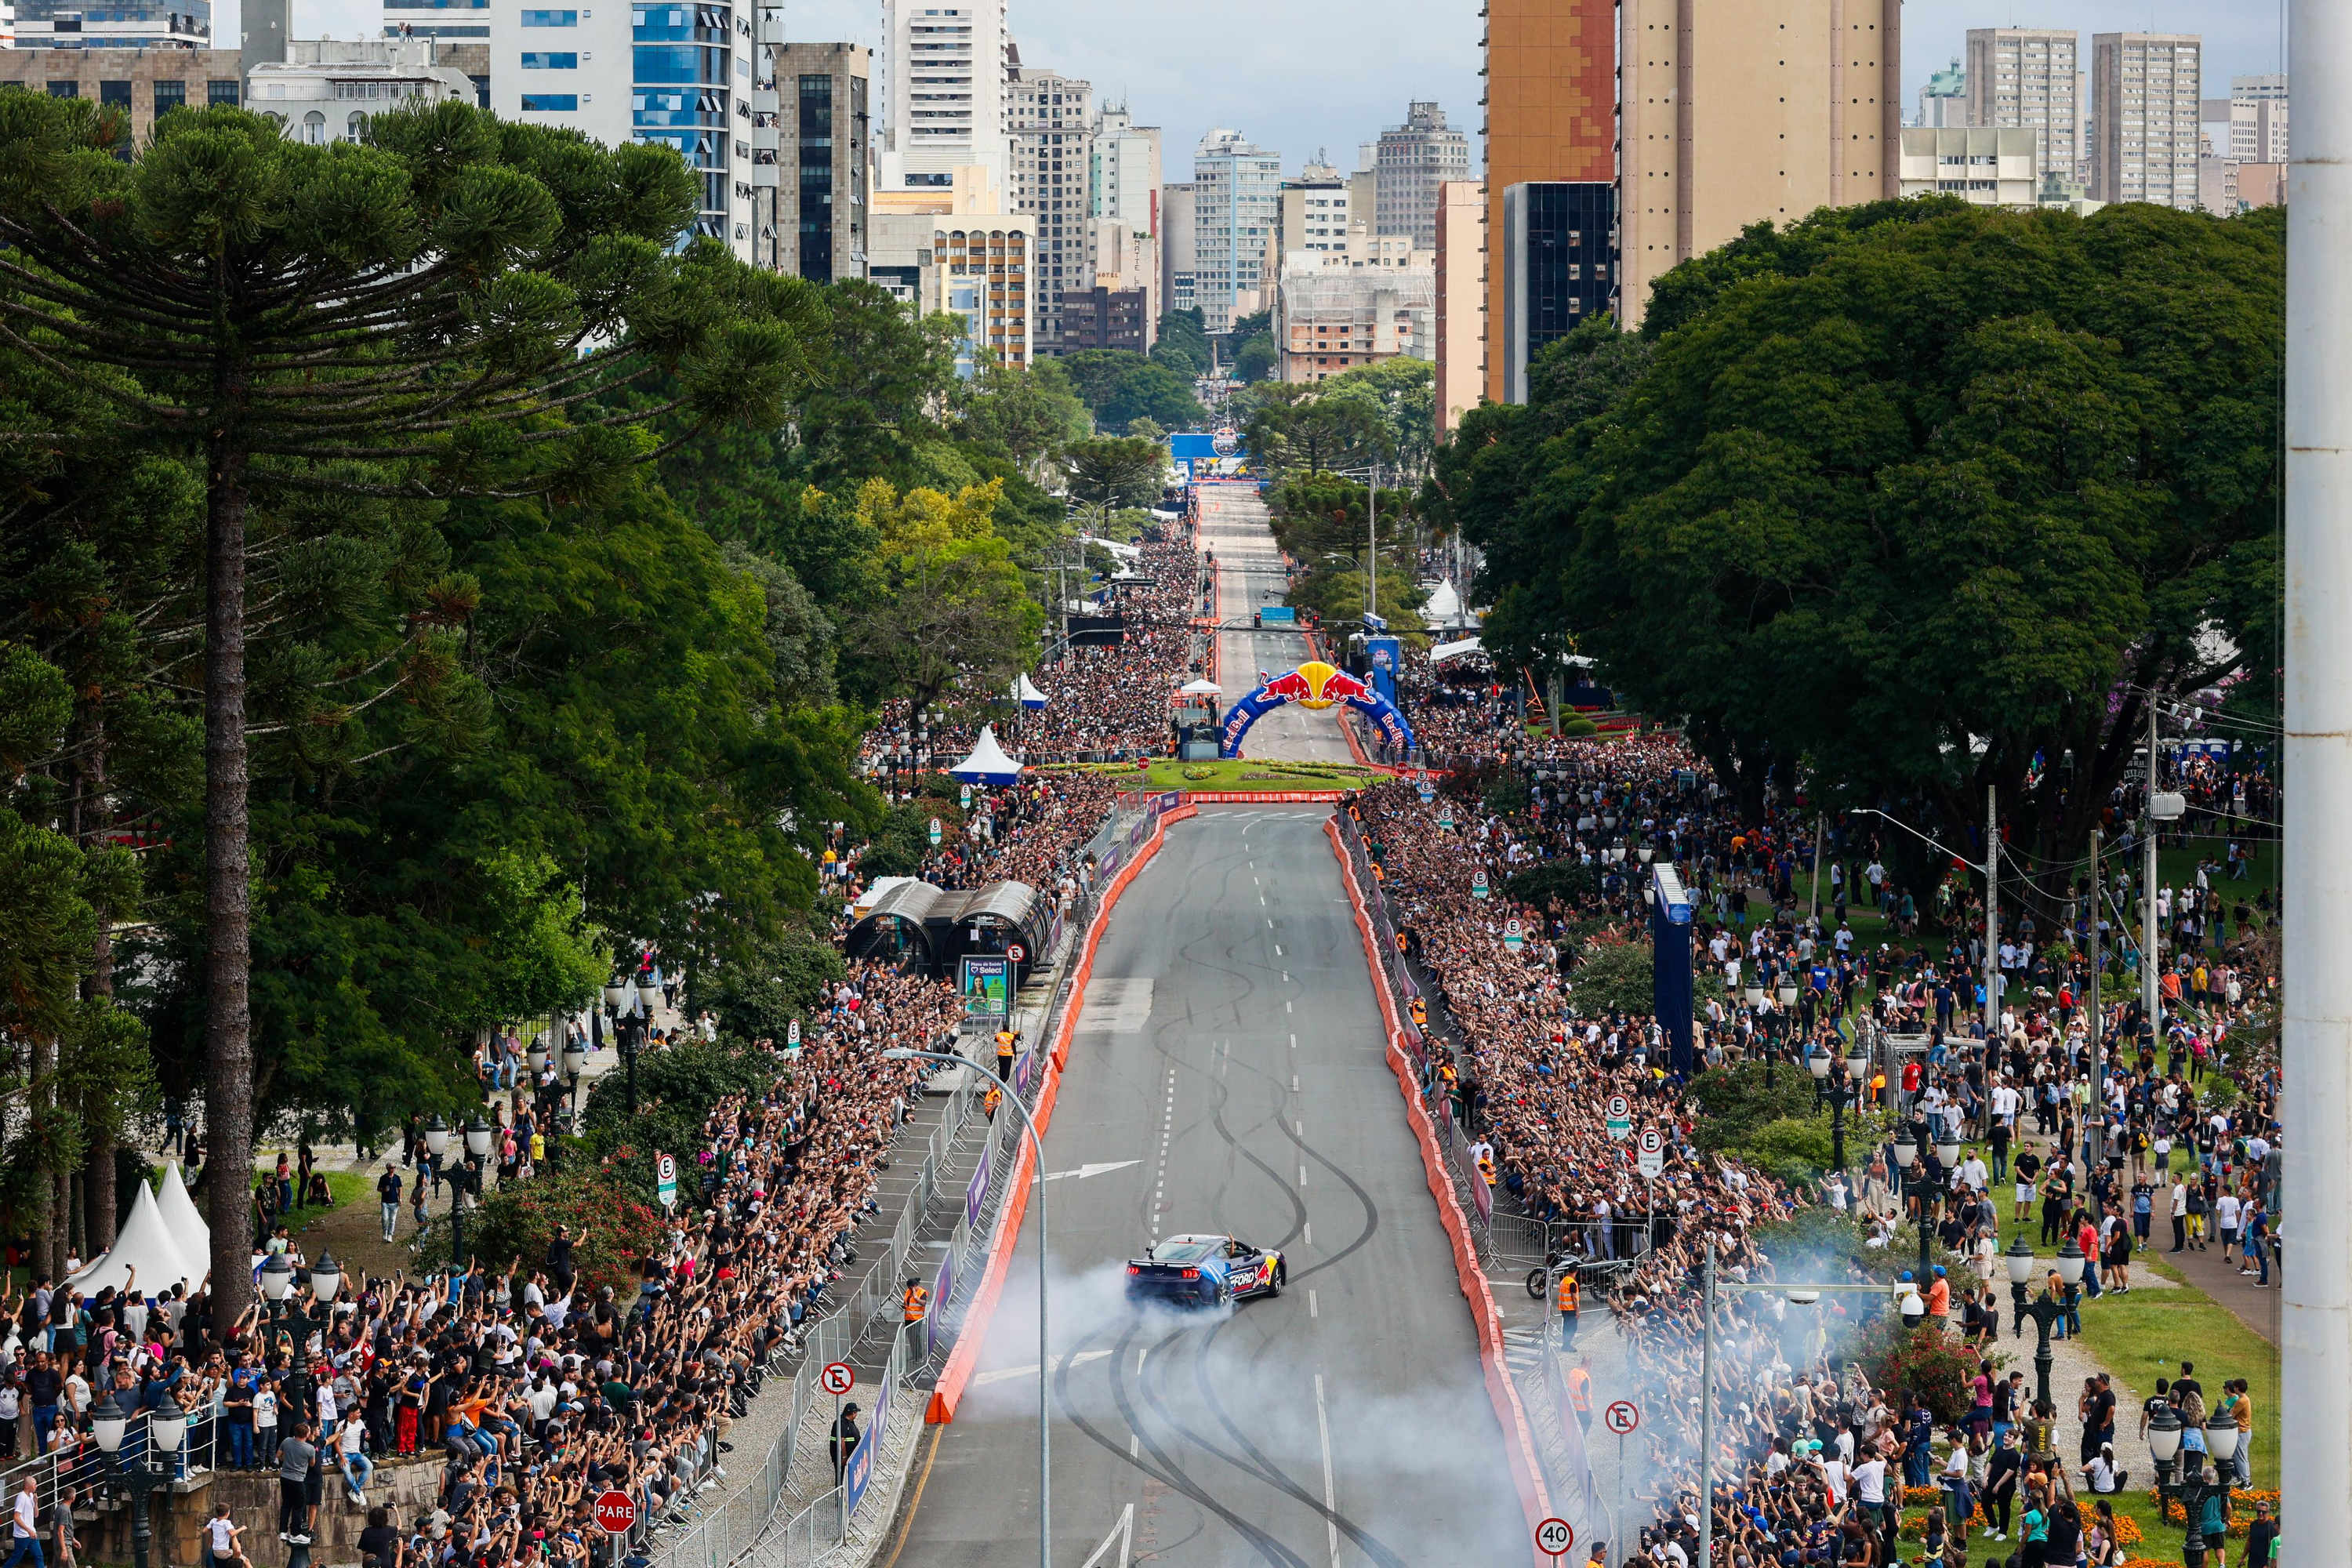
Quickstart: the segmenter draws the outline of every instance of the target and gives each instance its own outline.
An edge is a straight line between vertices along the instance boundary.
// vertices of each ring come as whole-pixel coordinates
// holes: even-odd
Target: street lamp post
[[[1843,1120],[1844,1108],[1858,1098],[1857,1087],[1849,1080],[1844,1065],[1825,1049],[1816,1048],[1807,1057],[1807,1068],[1816,1081],[1818,1096],[1829,1104],[1832,1111],[1834,1168],[1843,1174],[1846,1168]]]
[[[1038,1217],[1039,1360],[1038,1404],[1040,1422],[1039,1465],[1040,1505],[1039,1568],[1051,1568],[1052,1501],[1051,1497],[1050,1384],[1046,1289],[1049,1268],[1048,1193],[1042,1141],[1031,1112],[1016,1094],[1007,1094],[1001,1102],[1018,1112],[1034,1155]],[[924,1061],[962,1067],[978,1073],[982,1070],[967,1058],[950,1053],[894,1047],[882,1051],[883,1059]],[[945,1302],[933,1303],[932,1310],[943,1310]]]
[[[131,1423],[120,1414],[95,1417],[93,1435],[116,1483],[130,1493],[132,1508],[132,1538],[134,1568],[150,1568],[150,1500],[153,1493],[168,1487],[187,1426],[187,1415],[175,1409],[152,1413],[146,1417],[144,1438],[129,1460],[123,1457],[122,1448]]]
[[[2020,1335],[2024,1319],[2033,1319],[2039,1335],[2034,1357],[2037,1404],[2050,1404],[2052,1397],[2050,1380],[2053,1364],[2052,1329],[2065,1318],[2068,1309],[2065,1301],[2051,1297],[2031,1298],[2028,1286],[2038,1259],[2021,1232],[2004,1256],[2011,1285],[2013,1308],[2012,1338]],[[2056,1269],[2070,1300],[2083,1275],[2085,1258],[2070,1238],[2056,1256]]]
[[[2216,1415],[2202,1429],[2207,1452],[2181,1448],[2186,1425],[2168,1405],[2150,1418],[2148,1437],[2160,1497],[2181,1503],[2184,1514],[2183,1568],[2203,1568],[2207,1553],[2202,1515],[2205,1502],[2213,1492],[2227,1492],[2229,1469],[2242,1436],[2233,1421]],[[2215,1468],[2209,1482],[2203,1463],[2209,1453]]]

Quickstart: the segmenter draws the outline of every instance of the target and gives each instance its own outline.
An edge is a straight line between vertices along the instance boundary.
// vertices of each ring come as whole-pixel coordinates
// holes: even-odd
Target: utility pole
[[[2091,1080],[2096,1091],[2102,1079],[2102,1058],[2101,967],[2102,963],[2101,925],[2105,910],[2100,858],[2102,830],[2095,826],[2090,835],[2090,871],[2091,915],[2087,935],[2089,972],[2086,994],[2088,1049]],[[2093,1121],[2088,1129],[2093,1163],[2104,1158],[2103,1121]]]
[[[2284,1205],[2297,1258],[2282,1288],[2282,1379],[2296,1394],[2282,1403],[2280,1491],[2285,1540],[2316,1543],[2352,1540],[2352,1237],[2342,1219],[2352,1205],[2352,685],[2342,679],[2352,641],[2352,556],[2342,520],[2352,511],[2352,10],[2336,0],[2289,0],[2295,72],[2311,108],[2291,129],[2284,421],[2284,795],[2282,1036]]]
[[[1822,840],[1825,827],[1825,815],[1817,814],[1816,831],[1812,846],[1811,884],[1809,899],[1809,918],[1813,923],[1818,936],[1818,899]]]
[[[2145,1026],[2150,1031],[2151,1041],[2160,1039],[2159,993],[2158,980],[2159,937],[2158,927],[2157,883],[2158,873],[2158,822],[2154,813],[2155,796],[2158,788],[2158,703],[2154,694],[2150,693],[2146,791],[2147,812],[2145,821],[2144,865],[2142,903],[2141,996]]]
[[[1368,615],[1377,615],[1377,495],[1379,481],[1380,465],[1376,458],[1370,466],[1370,481],[1368,495],[1368,533],[1370,543],[1367,560],[1367,593],[1366,610]]]
[[[1999,1008],[1996,980],[2000,974],[1998,953],[1998,881],[2000,857],[1995,786],[1989,784],[1985,871],[1987,875],[1985,935],[1985,995],[1983,1017],[1988,1041],[1995,1037]]]

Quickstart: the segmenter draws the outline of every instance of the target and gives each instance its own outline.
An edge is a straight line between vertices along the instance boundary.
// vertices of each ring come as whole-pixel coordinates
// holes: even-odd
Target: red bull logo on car
[[[1311,660],[1281,676],[1262,677],[1259,686],[1235,703],[1222,725],[1221,755],[1239,756],[1242,739],[1259,715],[1292,701],[1312,710],[1326,710],[1343,702],[1365,715],[1388,744],[1407,748],[1412,743],[1412,731],[1394,705],[1365,681],[1320,660]]]

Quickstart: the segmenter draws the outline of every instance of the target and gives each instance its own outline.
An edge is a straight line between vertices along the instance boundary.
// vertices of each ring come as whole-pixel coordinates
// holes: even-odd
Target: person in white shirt
[[[338,1459],[350,1498],[356,1508],[366,1508],[365,1488],[372,1478],[373,1465],[364,1450],[366,1429],[362,1415],[354,1408],[342,1425],[337,1438]]]
[[[12,1550],[4,1568],[16,1568],[18,1563],[28,1556],[36,1568],[46,1568],[39,1534],[37,1480],[27,1474],[13,1501]]]

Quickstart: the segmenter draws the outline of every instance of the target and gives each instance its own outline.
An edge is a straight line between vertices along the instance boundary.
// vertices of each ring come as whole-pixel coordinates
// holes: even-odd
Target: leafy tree
[[[1541,910],[1555,897],[1570,905],[1597,892],[1599,884],[1591,868],[1570,859],[1546,862],[1512,874],[1504,884],[1503,892],[1511,899]]]
[[[1165,467],[1165,448],[1154,441],[1135,437],[1096,438],[1071,444],[1066,458],[1071,499],[1083,504],[1109,509],[1139,505],[1157,498]]]
[[[835,283],[822,291],[828,322],[807,344],[809,373],[792,405],[789,431],[790,477],[826,490],[851,493],[867,478],[886,478],[902,488],[923,481],[917,457],[920,443],[939,434],[933,413],[954,384],[954,346],[961,332],[961,321],[945,314],[920,321],[880,286],[853,279]],[[794,563],[804,583],[815,580]]]
[[[1820,1102],[1811,1078],[1802,1067],[1782,1063],[1769,1068],[1760,1062],[1740,1062],[1705,1070],[1692,1083],[1692,1097],[1703,1109],[1693,1137],[1698,1147],[1709,1151],[1732,1148],[1748,1142],[1767,1126],[1789,1119],[1803,1120],[1817,1115]]]
[[[1213,354],[1205,330],[1205,315],[1198,307],[1162,313],[1158,323],[1150,358],[1188,384],[1211,370]]]
[[[1077,395],[1092,412],[1097,427],[1114,433],[1129,430],[1135,419],[1147,419],[1159,429],[1197,426],[1206,417],[1192,392],[1190,378],[1167,365],[1124,350],[1091,350],[1066,356],[1059,363]]]
[[[1322,396],[1362,396],[1376,404],[1389,427],[1390,447],[1401,479],[1417,480],[1427,472],[1434,448],[1434,367],[1430,361],[1400,355],[1332,375],[1318,384]]]
[[[793,927],[753,945],[732,961],[718,966],[699,1001],[710,1005],[723,1037],[746,1045],[768,1039],[782,1047],[793,1019],[808,1021],[824,1002],[830,986],[845,973],[838,952],[827,938],[804,927]]]
[[[1062,365],[1052,360],[1041,360],[1031,369],[991,363],[963,387],[959,397],[961,430],[970,439],[1003,449],[1021,473],[1035,479],[1072,444],[1091,433],[1087,407],[1078,399]]]
[[[911,699],[916,721],[961,677],[982,690],[1001,688],[1031,661],[1045,616],[1028,595],[1007,542],[994,530],[992,517],[1003,489],[995,483],[950,495],[924,488],[901,493],[878,479],[860,488],[857,515],[877,536],[876,578],[881,592],[848,618],[851,647],[872,673],[872,689]]]
[[[1262,382],[1272,373],[1279,358],[1273,338],[1271,310],[1267,310],[1235,319],[1226,340],[1224,358],[1234,366],[1234,377],[1245,383]]]
[[[713,243],[671,250],[698,206],[695,178],[672,151],[635,142],[607,150],[577,134],[499,121],[452,101],[377,115],[365,143],[295,143],[268,117],[222,107],[166,115],[135,161],[111,157],[121,114],[80,101],[11,93],[0,99],[0,237],[16,257],[0,302],[0,342],[37,363],[110,367],[84,379],[114,401],[141,437],[201,459],[204,489],[207,1113],[216,1167],[243,1173],[253,1133],[248,684],[247,646],[247,579],[257,544],[274,553],[272,517],[294,497],[596,490],[618,468],[652,455],[631,414],[593,415],[580,406],[597,393],[664,374],[677,380],[670,408],[706,418],[780,410],[809,312],[801,284],[742,268]],[[233,1318],[248,1295],[242,1177],[211,1184],[216,1306]],[[426,626],[391,684],[422,689],[446,665],[439,626]],[[287,689],[329,670],[286,669]]]
[[[1251,390],[1242,427],[1246,448],[1260,471],[1279,475],[1294,471],[1319,472],[1394,460],[1394,441],[1383,411],[1377,400],[1360,395],[1326,395],[1321,386],[1270,382]]]

